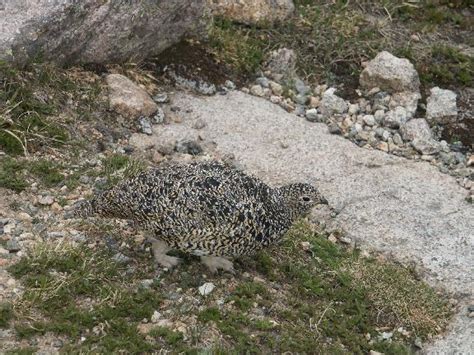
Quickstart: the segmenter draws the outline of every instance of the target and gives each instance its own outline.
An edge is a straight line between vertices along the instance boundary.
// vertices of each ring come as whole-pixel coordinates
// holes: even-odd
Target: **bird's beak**
[[[321,196],[319,202],[320,200],[320,204],[323,204],[328,205],[328,201],[326,200],[327,199]]]

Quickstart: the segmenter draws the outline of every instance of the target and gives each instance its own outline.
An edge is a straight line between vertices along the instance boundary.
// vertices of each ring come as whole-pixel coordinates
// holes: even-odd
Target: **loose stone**
[[[264,92],[262,86],[258,85],[253,85],[250,89],[250,93],[255,96],[262,97],[264,96]]]

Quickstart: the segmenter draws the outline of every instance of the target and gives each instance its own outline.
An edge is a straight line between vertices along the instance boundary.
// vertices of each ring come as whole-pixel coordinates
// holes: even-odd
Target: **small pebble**
[[[16,238],[10,238],[12,239],[8,240],[5,246],[6,250],[7,250],[11,253],[15,253],[21,250],[21,249],[20,245]]]
[[[234,90],[236,89],[236,85],[230,80],[226,80],[224,84],[226,88],[228,88],[230,90]]]
[[[342,242],[340,243],[346,244],[350,244],[352,243],[352,239],[348,237],[342,237],[338,239]]]
[[[158,103],[167,103],[169,102],[169,98],[167,94],[165,93],[162,93],[155,95],[153,98],[154,101]]]
[[[316,108],[312,108],[307,110],[306,111],[305,116],[308,121],[313,122],[317,122],[318,116],[318,112]]]
[[[119,252],[118,252],[112,257],[115,262],[122,264],[127,264],[130,260],[131,259],[127,256]]]
[[[332,122],[328,124],[328,130],[330,134],[334,134],[339,135],[342,133],[340,128],[336,123]]]
[[[311,244],[309,242],[305,241],[304,241],[300,243],[301,246],[304,251],[307,251],[311,249]]]
[[[203,150],[200,144],[195,141],[191,141],[186,140],[182,141],[178,141],[175,146],[175,151],[181,153],[193,155],[197,155],[202,154]]]
[[[142,118],[139,118],[139,125],[142,133],[144,133],[148,135],[152,135],[153,133],[151,124],[148,118],[144,117],[140,117]]]
[[[311,96],[310,95],[308,104],[310,108],[316,108],[318,107],[320,103],[320,99],[319,98],[314,96]]]
[[[165,114],[162,108],[158,108],[157,112],[155,114],[151,119],[154,124],[160,124],[164,123],[165,119]]]
[[[162,316],[161,313],[155,310],[152,316],[151,317],[151,321],[152,323],[156,323],[160,320]]]
[[[258,85],[253,85],[250,89],[250,93],[255,96],[262,97],[264,96],[264,92],[262,86]]]
[[[268,88],[269,86],[269,80],[265,77],[259,77],[255,80],[256,84],[257,84],[264,88]]]
[[[209,294],[214,290],[215,286],[213,283],[209,282],[205,283],[201,286],[198,289],[199,293],[203,296],[205,296]]]
[[[204,128],[208,125],[207,124],[204,120],[200,119],[199,119],[193,124],[193,128],[199,130]]]
[[[271,81],[269,82],[269,86],[272,91],[275,95],[280,96],[283,94],[283,86],[278,83]]]
[[[47,195],[45,196],[40,196],[40,198],[38,200],[39,204],[47,206],[52,205],[54,202],[54,197],[50,196],[51,195]]]

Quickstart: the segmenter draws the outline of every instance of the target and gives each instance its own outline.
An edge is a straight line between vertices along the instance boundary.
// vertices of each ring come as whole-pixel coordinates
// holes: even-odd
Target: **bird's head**
[[[283,199],[283,202],[290,211],[292,219],[294,220],[309,213],[313,207],[319,204],[328,204],[327,200],[322,196],[316,187],[306,183],[293,183],[279,188],[279,192]]]

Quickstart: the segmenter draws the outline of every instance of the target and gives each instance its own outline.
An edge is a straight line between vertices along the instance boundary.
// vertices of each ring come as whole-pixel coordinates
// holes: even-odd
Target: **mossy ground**
[[[23,69],[19,70],[4,62],[0,62],[0,149],[11,155],[27,155],[37,152],[42,152],[63,147],[67,143],[71,144],[75,137],[70,136],[75,120],[85,120],[91,113],[93,108],[97,108],[100,102],[99,97],[101,90],[97,76],[90,75],[83,77],[77,69],[63,70],[48,64],[33,64]]]
[[[19,338],[29,338],[48,333],[66,336],[65,352],[118,352],[137,353],[163,350],[188,353],[262,353],[291,351],[301,353],[367,353],[370,349],[392,354],[409,354],[416,338],[425,339],[443,330],[448,321],[451,310],[444,298],[416,278],[410,270],[398,265],[360,257],[357,252],[345,249],[314,233],[309,225],[301,223],[289,232],[283,245],[237,261],[236,277],[224,274],[212,276],[192,257],[185,257],[185,263],[172,272],[156,272],[152,257],[145,251],[136,251],[137,245],[121,252],[130,255],[132,261],[128,264],[117,262],[103,242],[93,244],[39,244],[8,270],[24,287],[24,295],[11,306],[3,307]],[[217,288],[207,297],[200,296],[196,288],[205,282],[214,282]],[[153,312],[158,310],[169,323],[150,324]],[[391,340],[381,340],[382,332],[392,332]],[[143,279],[154,280],[147,287],[140,284]],[[309,242],[310,248],[302,248],[302,242]]]

